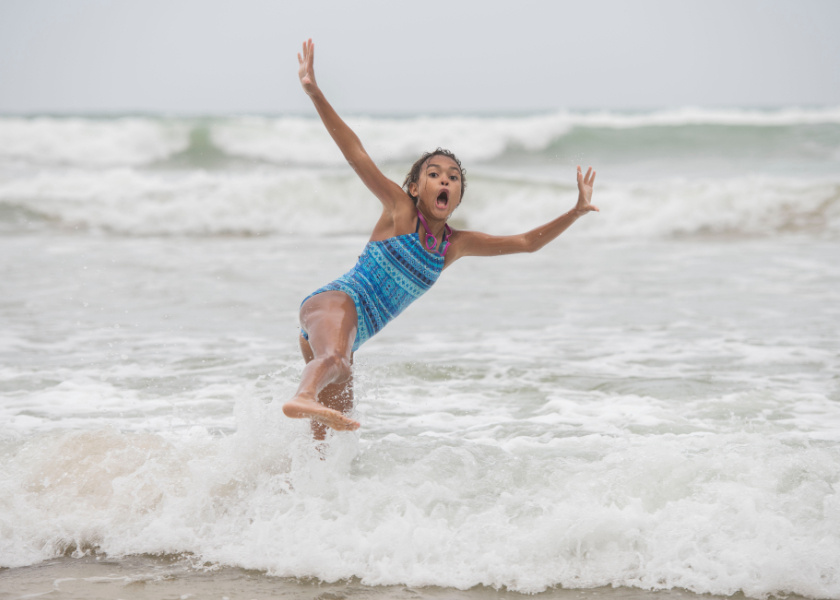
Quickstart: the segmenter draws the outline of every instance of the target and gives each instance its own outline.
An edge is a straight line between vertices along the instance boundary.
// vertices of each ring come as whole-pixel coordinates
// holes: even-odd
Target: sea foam
[[[0,159],[52,164],[69,164],[96,167],[124,165],[141,165],[165,158],[186,148],[188,144],[189,124],[137,117],[112,119],[66,118],[41,117],[29,118],[1,117],[0,122]]]
[[[334,437],[323,460],[306,439],[304,424],[284,420],[277,405],[242,398],[237,405],[237,433],[220,439],[197,427],[180,434],[123,433],[108,429],[49,434],[4,451],[0,557],[2,566],[24,565],[71,551],[77,556],[94,548],[109,555],[194,553],[199,560],[260,570],[284,577],[316,577],[327,582],[357,576],[367,585],[445,586],[465,589],[479,584],[532,593],[551,587],[633,586],[648,589],[679,587],[699,592],[729,595],[739,591],[755,598],[785,591],[812,597],[834,597],[840,593],[836,557],[840,551],[840,503],[834,486],[840,478],[840,463],[834,450],[747,432],[647,436],[595,435],[551,439],[518,436],[505,443],[451,439],[444,445],[428,437],[387,436],[359,441],[352,433]],[[608,418],[614,409],[606,404],[594,420]]]
[[[335,166],[344,163],[343,158],[318,119],[312,116],[285,115],[189,118],[129,117],[96,119],[77,117],[0,117],[0,160],[15,160],[38,164],[69,164],[91,166],[140,165],[155,163],[187,150],[197,137],[207,136],[217,150],[229,156],[284,165]],[[419,116],[402,118],[347,116],[347,122],[357,133],[374,159],[380,162],[412,163],[422,152],[441,147],[452,149],[463,159],[471,162],[497,159],[512,151],[541,152],[574,131],[596,130],[667,129],[712,126],[723,128],[779,128],[820,125],[835,126],[840,124],[840,108],[790,108],[771,110],[686,108],[641,112],[622,112],[610,111],[582,112],[560,111],[530,115],[500,116]]]
[[[131,235],[264,235],[268,234],[305,235],[368,234],[379,215],[379,203],[352,173],[311,170],[193,171],[182,173],[112,169],[95,171],[73,169],[0,179],[0,207],[20,213],[15,219],[70,228],[82,228]],[[608,179],[598,186],[597,203],[602,212],[583,219],[570,235],[615,238],[639,237],[648,239],[699,234],[764,235],[803,232],[834,236],[840,232],[840,181],[829,179],[806,180],[758,175],[728,179],[670,179],[648,182],[611,183]],[[454,213],[453,226],[507,235],[529,230],[560,215],[574,206],[578,190],[569,183],[483,176],[480,171],[473,174],[463,206]]]
[[[775,128],[802,125],[840,125],[840,108],[812,109],[788,109],[773,111],[745,110],[713,110],[695,107],[642,113],[620,113],[607,111],[584,113],[561,111],[554,113],[512,117],[446,116],[437,117],[423,116],[402,119],[390,118],[348,117],[347,122],[363,141],[374,160],[386,162],[412,162],[424,152],[440,147],[452,150],[465,161],[485,161],[499,158],[512,149],[533,152],[547,150],[555,142],[575,130],[601,129],[622,130],[650,128],[663,129],[696,126]],[[212,124],[212,138],[215,144],[229,154],[285,164],[324,165],[343,165],[344,159],[317,119],[297,117],[241,117]]]

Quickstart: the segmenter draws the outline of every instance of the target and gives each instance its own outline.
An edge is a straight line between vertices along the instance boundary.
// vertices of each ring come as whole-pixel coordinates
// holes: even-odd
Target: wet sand
[[[222,600],[281,598],[293,600],[391,599],[400,600],[440,599],[465,600],[717,600],[725,596],[700,595],[684,590],[649,591],[634,588],[554,589],[531,595],[479,586],[466,590],[436,587],[366,586],[357,579],[332,583],[269,576],[262,572],[235,568],[204,567],[193,563],[191,557],[155,556],[142,555],[117,558],[104,556],[64,557],[25,567],[0,570],[0,600],[15,600],[25,598],[44,598],[68,600],[154,600],[216,598]],[[728,598],[737,600],[745,596],[738,594]],[[787,596],[787,600],[798,600],[801,596]]]

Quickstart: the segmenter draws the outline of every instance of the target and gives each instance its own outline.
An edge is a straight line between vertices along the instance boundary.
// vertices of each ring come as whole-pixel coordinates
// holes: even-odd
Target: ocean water
[[[539,253],[490,259],[465,258],[446,270],[433,290],[364,346],[355,356],[356,432],[335,434],[317,449],[304,422],[284,418],[279,408],[295,389],[303,364],[297,344],[299,303],[307,294],[353,266],[378,216],[378,203],[356,179],[317,120],[295,116],[165,117],[1,117],[0,136],[0,598],[48,592],[57,597],[290,597],[509,598],[524,593],[556,598],[631,598],[698,594],[840,598],[840,108],[558,113],[522,116],[358,117],[349,120],[385,173],[399,182],[420,152],[442,146],[457,152],[467,168],[468,189],[452,225],[503,234],[527,230],[573,207],[576,164],[598,169],[594,201],[603,212],[588,216]]]

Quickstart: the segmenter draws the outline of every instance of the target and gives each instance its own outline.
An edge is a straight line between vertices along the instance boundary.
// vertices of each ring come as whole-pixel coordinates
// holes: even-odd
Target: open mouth
[[[441,208],[446,208],[448,205],[448,199],[449,193],[447,189],[442,189],[436,199],[436,207]]]

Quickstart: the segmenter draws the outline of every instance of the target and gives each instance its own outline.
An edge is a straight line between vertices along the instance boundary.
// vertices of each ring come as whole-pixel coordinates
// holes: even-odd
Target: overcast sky
[[[840,105],[840,0],[757,1],[605,0],[575,2],[515,0],[414,1],[335,0],[290,2],[247,0],[0,0],[0,112],[167,112],[186,113],[297,112],[311,110],[297,80],[296,54],[303,39],[311,36],[316,44],[316,75],[331,102],[345,112],[395,113],[426,112],[514,112],[568,108],[608,108],[629,109],[686,106]]]

